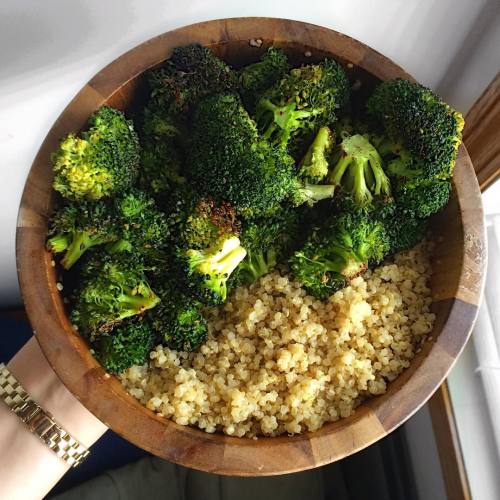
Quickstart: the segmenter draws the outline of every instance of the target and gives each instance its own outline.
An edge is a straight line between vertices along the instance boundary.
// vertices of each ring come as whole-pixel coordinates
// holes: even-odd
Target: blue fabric
[[[51,495],[64,491],[100,474],[106,470],[121,467],[137,460],[150,454],[126,441],[112,431],[108,431],[92,448],[90,456],[78,468],[70,470],[52,491]],[[7,362],[27,342],[32,335],[31,327],[27,321],[5,318],[0,313],[0,362]]]

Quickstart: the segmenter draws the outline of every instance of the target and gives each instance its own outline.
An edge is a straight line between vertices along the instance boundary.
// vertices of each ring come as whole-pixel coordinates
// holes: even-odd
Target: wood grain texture
[[[484,230],[479,189],[466,149],[461,147],[454,180],[454,194],[448,208],[433,221],[436,237],[435,266],[436,272],[432,282],[434,309],[438,318],[433,334],[434,341],[426,343],[408,370],[389,387],[387,394],[364,403],[352,417],[326,425],[317,432],[291,437],[265,438],[250,440],[205,433],[197,429],[180,426],[149,411],[126,393],[116,378],[107,376],[91,355],[86,344],[72,329],[56,285],[58,269],[51,266],[51,257],[44,248],[47,224],[52,208],[50,153],[64,134],[80,129],[91,112],[106,103],[126,109],[133,105],[141,86],[141,73],[167,59],[174,47],[187,43],[198,42],[210,47],[221,57],[236,66],[256,61],[270,43],[283,48],[296,63],[319,60],[328,55],[346,64],[350,79],[362,81],[361,92],[368,92],[379,79],[410,76],[390,60],[359,42],[339,33],[320,27],[295,21],[261,18],[241,18],[206,22],[173,31],[150,40],[117,59],[93,78],[71,102],[53,126],[35,159],[27,181],[20,208],[17,233],[18,274],[27,312],[41,346],[49,361],[66,385],[87,408],[115,431],[135,444],[163,458],[197,469],[231,475],[270,475],[297,471],[322,465],[342,458],[371,444],[405,421],[431,396],[450,369],[468,337],[476,316],[484,275]],[[251,38],[261,38],[263,43],[260,49],[248,45]]]
[[[455,422],[453,409],[447,384],[444,382],[429,401],[429,408],[441,466],[448,499],[455,500],[471,500],[471,495],[466,472]]]
[[[485,189],[500,177],[500,74],[499,72],[467,114],[463,137],[469,153],[473,161],[481,190]]]

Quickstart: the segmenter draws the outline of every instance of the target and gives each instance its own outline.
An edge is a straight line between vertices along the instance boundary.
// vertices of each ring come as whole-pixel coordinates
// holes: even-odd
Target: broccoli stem
[[[319,201],[333,197],[335,189],[335,185],[305,184],[299,188],[300,197],[310,206]]]
[[[69,244],[69,240],[67,236],[63,235],[56,235],[48,240],[47,245],[48,249],[54,253],[60,253],[64,251],[68,248]]]
[[[261,252],[254,253],[249,252],[246,258],[241,265],[243,271],[250,275],[249,282],[253,282],[262,276],[268,273],[270,269],[277,265],[276,253],[274,249],[267,250],[266,256]]]
[[[348,168],[351,162],[351,158],[347,155],[343,155],[337,163],[334,168],[329,177],[329,182],[335,186],[339,186],[347,168]]]
[[[106,250],[111,254],[121,253],[126,251],[130,251],[129,252],[133,250],[132,246],[129,241],[122,239],[112,243],[106,247]]]
[[[364,206],[368,204],[372,201],[372,196],[368,188],[366,183],[365,170],[366,160],[360,159],[355,161],[354,170],[353,168],[354,184],[353,188],[354,194],[354,198],[360,206]]]
[[[93,245],[92,240],[88,233],[84,231],[76,234],[73,239],[66,252],[61,262],[64,269],[69,270],[78,260],[84,253],[87,249]]]
[[[119,321],[141,313],[156,306],[160,301],[159,297],[152,293],[148,296],[138,295],[139,294],[134,295],[132,290],[127,293],[122,293],[118,299],[123,307],[118,317]]]

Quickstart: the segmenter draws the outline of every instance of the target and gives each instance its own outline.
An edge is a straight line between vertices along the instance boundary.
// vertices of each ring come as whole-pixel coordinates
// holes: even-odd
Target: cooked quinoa
[[[353,280],[349,286],[322,302],[308,295],[290,276],[276,272],[267,275],[248,287],[238,288],[224,305],[209,310],[209,339],[197,353],[181,353],[159,346],[153,351],[148,365],[131,367],[121,375],[122,382],[131,394],[152,410],[182,425],[194,425],[208,432],[222,431],[229,435],[244,436],[291,434],[317,430],[325,423],[349,416],[365,398],[385,393],[388,381],[393,380],[408,366],[418,347],[432,329],[435,317],[430,311],[431,293],[427,283],[431,273],[427,244],[421,244],[414,249],[397,255],[393,260]]]

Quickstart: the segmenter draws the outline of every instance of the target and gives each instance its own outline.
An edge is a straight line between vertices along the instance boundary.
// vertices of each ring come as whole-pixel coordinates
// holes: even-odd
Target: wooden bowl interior
[[[56,287],[61,271],[51,265],[51,256],[44,248],[46,229],[54,201],[50,155],[65,134],[83,127],[91,111],[104,104],[122,109],[133,116],[145,101],[146,88],[142,72],[168,58],[172,48],[183,43],[201,41],[227,62],[237,67],[256,61],[270,44],[283,48],[295,64],[319,61],[328,55],[344,64],[352,83],[358,80],[362,84],[357,92],[360,102],[379,80],[399,76],[410,78],[401,68],[362,44],[332,31],[292,21],[259,19],[252,31],[242,18],[228,21],[215,21],[182,29],[149,42],[125,55],[96,76],[68,107],[54,125],[41,148],[29,175],[19,213],[17,244],[19,278],[29,316],[42,348],[53,367],[70,390],[93,412],[114,430],[136,444],[162,457],[187,466],[218,473],[240,475],[267,475],[303,470],[339,459],[369,445],[382,437],[413,414],[430,396],[448,372],[465,343],[476,315],[484,268],[484,238],[480,197],[472,167],[465,148],[460,146],[452,197],[446,209],[433,218],[434,250],[432,283],[433,309],[437,318],[430,342],[426,342],[407,370],[389,386],[386,394],[363,403],[352,417],[328,424],[318,431],[293,437],[261,438],[257,441],[227,437],[221,434],[210,435],[196,429],[180,426],[149,411],[127,394],[117,379],[108,377],[91,355],[85,342],[72,330],[61,295]],[[252,47],[248,41],[258,33],[267,34],[260,48]],[[230,35],[238,30],[242,31],[238,37]],[[219,33],[222,27],[227,31],[224,36]]]

